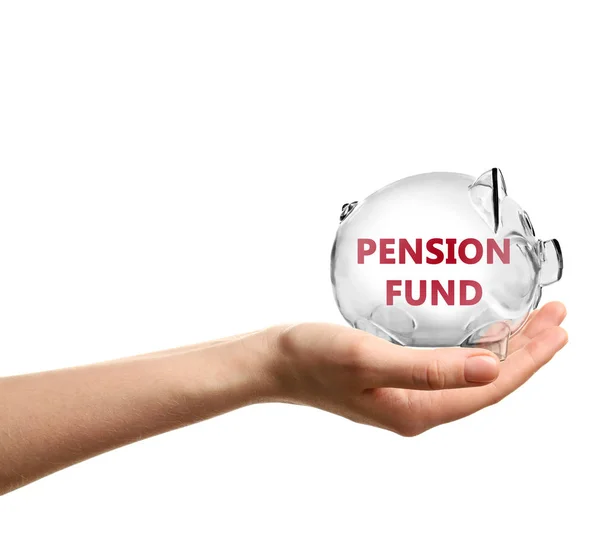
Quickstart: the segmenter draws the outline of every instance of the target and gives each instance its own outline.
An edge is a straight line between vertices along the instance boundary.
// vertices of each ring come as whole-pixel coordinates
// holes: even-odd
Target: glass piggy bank
[[[405,178],[380,189],[362,201],[344,205],[331,257],[331,277],[336,301],[343,317],[353,326],[400,345],[422,347],[457,346],[476,346],[491,349],[502,359],[506,357],[509,338],[522,327],[531,311],[538,305],[543,287],[561,279],[563,264],[561,250],[557,240],[537,240],[529,215],[507,193],[505,182],[500,169],[492,169],[477,178],[457,173],[428,173]]]

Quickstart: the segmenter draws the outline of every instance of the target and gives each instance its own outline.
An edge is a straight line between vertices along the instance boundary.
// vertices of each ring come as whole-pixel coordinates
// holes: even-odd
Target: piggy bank
[[[502,359],[506,357],[509,338],[522,327],[531,311],[538,305],[543,287],[561,279],[563,264],[561,250],[557,240],[537,240],[529,215],[507,193],[504,178],[499,169],[492,169],[477,178],[459,173],[428,173],[405,178],[380,189],[362,201],[344,205],[331,256],[331,277],[336,303],[348,324],[399,345],[420,347],[465,346],[485,347],[493,351]]]

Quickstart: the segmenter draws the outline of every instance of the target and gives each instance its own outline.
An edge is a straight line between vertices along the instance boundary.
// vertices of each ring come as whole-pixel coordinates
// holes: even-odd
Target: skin
[[[285,402],[316,407],[361,423],[387,429],[404,436],[414,436],[440,424],[456,420],[496,403],[523,384],[567,343],[567,334],[560,326],[567,312],[562,304],[553,301],[534,313],[522,331],[511,339],[508,358],[501,365],[495,355],[483,349],[451,348],[432,350],[402,348],[358,330],[330,324],[304,324],[277,327],[197,345],[90,365],[0,379],[0,493],[5,493],[78,462],[123,445],[252,404],[268,402]]]

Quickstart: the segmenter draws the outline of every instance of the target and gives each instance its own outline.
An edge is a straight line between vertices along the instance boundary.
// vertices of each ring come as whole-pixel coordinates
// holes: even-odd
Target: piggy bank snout
[[[561,248],[559,242],[555,238],[550,240],[544,241],[539,240],[538,245],[541,263],[540,278],[540,286],[546,286],[555,282],[561,279],[563,270],[563,260]]]

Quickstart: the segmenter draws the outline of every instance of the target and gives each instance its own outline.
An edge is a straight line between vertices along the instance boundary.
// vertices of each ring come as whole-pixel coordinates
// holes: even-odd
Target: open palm
[[[278,352],[274,370],[278,382],[276,399],[315,406],[359,422],[391,430],[405,436],[413,436],[437,425],[464,417],[499,401],[523,384],[567,343],[567,334],[560,326],[566,315],[564,304],[553,302],[534,312],[523,329],[510,340],[508,358],[502,363],[488,350],[469,348],[451,348],[430,350],[403,348],[358,330],[330,324],[304,324],[283,328],[276,328]]]

